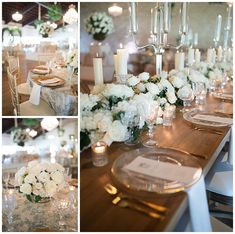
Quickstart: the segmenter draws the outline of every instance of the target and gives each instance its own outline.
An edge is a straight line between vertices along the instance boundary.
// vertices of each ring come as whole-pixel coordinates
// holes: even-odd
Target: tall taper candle
[[[177,51],[175,55],[175,69],[181,71],[179,70],[183,70],[184,66],[184,53],[182,52]]]
[[[182,33],[186,33],[187,31],[187,2],[183,2],[182,4],[181,2],[181,27]]]
[[[126,49],[122,48],[118,49],[117,50],[117,74],[120,75],[127,75],[127,60],[128,58]],[[122,47],[122,45],[119,46]]]
[[[195,61],[196,63],[200,63],[201,51],[200,53],[199,49],[196,49],[195,52]]]
[[[163,14],[164,12],[163,16],[164,14],[164,32],[167,33],[169,32],[169,9],[170,7],[168,2],[165,2],[164,5],[164,9]]]
[[[223,51],[221,46],[219,46],[217,50],[217,59],[219,62],[223,60],[222,59]]]
[[[223,16],[219,15],[217,16],[216,25],[214,39],[215,42],[219,42],[220,38],[221,31],[222,17]]]
[[[94,71],[95,85],[102,85],[104,83],[103,78],[103,73],[102,58],[95,57],[97,58],[93,58],[93,65]]]
[[[137,33],[138,29],[137,14],[137,2],[131,2],[130,5],[129,9],[130,13],[131,29],[132,33]]]
[[[198,33],[194,33],[194,47],[197,47],[198,43]]]
[[[114,70],[117,75],[118,65],[118,58],[117,54],[115,54],[113,55],[114,61]]]
[[[207,63],[212,63],[213,55],[213,49],[211,48],[210,47],[207,51]]]

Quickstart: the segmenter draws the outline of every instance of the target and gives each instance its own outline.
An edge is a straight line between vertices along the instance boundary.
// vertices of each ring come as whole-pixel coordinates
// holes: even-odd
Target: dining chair
[[[223,218],[232,219],[233,215],[233,214],[230,210],[232,209],[233,205],[233,165],[230,164],[228,160],[228,152],[226,151],[221,151],[220,155],[218,157],[210,170],[207,175],[205,179],[206,188],[207,190],[208,200],[210,204],[209,207],[211,215],[215,217],[219,217]],[[227,207],[227,210],[226,208],[221,209],[220,207]]]
[[[15,116],[54,116],[55,114],[54,110],[44,101],[41,98],[40,100],[40,104],[38,105],[34,105],[28,101],[23,102],[21,103],[19,102],[19,98],[15,75],[10,72],[9,67],[7,70],[9,87],[10,89],[11,99],[14,110],[13,111]]]
[[[12,75],[13,73],[18,81],[20,73],[19,58],[14,56],[10,56],[8,55],[7,59],[9,67],[9,70]],[[17,84],[17,87],[18,93],[21,97],[21,95],[29,96],[31,91],[31,89],[28,83],[24,82],[24,83]]]

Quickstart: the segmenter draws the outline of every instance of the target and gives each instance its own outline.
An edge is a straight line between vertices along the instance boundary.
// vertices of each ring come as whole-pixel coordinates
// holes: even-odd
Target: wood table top
[[[135,197],[147,200],[167,207],[168,211],[164,220],[160,221],[149,217],[139,212],[114,206],[112,203],[113,197],[106,192],[103,187],[107,182],[115,185],[123,192],[133,194],[133,191],[129,191],[118,184],[111,175],[111,168],[114,161],[117,158],[123,153],[139,147],[144,147],[140,144],[137,146],[128,146],[122,143],[113,143],[109,148],[108,153],[109,163],[103,167],[93,167],[91,159],[91,149],[86,150],[81,154],[80,169],[80,178],[81,182],[80,193],[80,231],[99,231],[103,232],[110,231],[118,231],[122,232],[137,231],[173,231],[182,216],[187,209],[187,194],[184,192],[164,195],[152,193],[135,193]],[[160,146],[173,147],[193,153],[206,155],[207,159],[197,157],[196,159],[202,167],[204,176],[206,175],[221,151],[227,141],[229,141],[230,133],[230,127],[223,127],[219,129],[224,133],[220,135],[194,130],[182,117],[182,113],[177,111],[176,117],[173,121],[172,127],[166,127],[162,125],[158,125],[155,130],[155,136]],[[205,110],[214,111],[218,109],[231,112],[232,110],[232,103],[224,102],[208,95],[207,103],[204,107]]]

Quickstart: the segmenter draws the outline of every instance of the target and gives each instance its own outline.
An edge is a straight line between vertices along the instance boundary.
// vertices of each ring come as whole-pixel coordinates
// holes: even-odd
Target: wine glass
[[[204,104],[206,99],[207,89],[205,85],[205,83],[201,82],[194,82],[193,81],[192,86],[193,93],[195,97],[195,103],[198,104]]]
[[[147,138],[144,140],[143,140],[142,144],[147,147],[154,147],[158,145],[158,143],[154,138],[153,140],[154,135],[153,133],[154,125],[156,121],[157,118],[159,105],[155,102],[151,103],[148,103],[146,107],[146,113],[145,117],[147,125],[148,125],[148,129]]]
[[[183,113],[189,111],[190,109],[186,107],[190,107],[191,105],[192,100],[193,102],[194,97],[193,90],[191,89],[189,90],[187,91],[189,92],[185,92],[181,97],[181,98],[183,101],[183,109],[181,110]]]

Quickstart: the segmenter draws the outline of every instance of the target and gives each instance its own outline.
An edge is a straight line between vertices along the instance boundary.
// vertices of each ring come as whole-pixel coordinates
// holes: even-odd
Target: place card
[[[184,166],[180,166],[177,164],[168,163],[146,158],[139,156],[132,161],[132,162],[125,166],[124,167],[123,169],[128,171],[146,176],[155,179],[153,178],[158,178],[173,181],[177,181],[182,183],[187,184],[194,180],[201,172],[201,170],[197,168],[190,167]]]
[[[201,120],[205,121],[209,121],[214,122],[226,124],[231,124],[233,123],[233,119],[231,118],[222,117],[211,115],[197,114],[193,116],[193,119]]]

